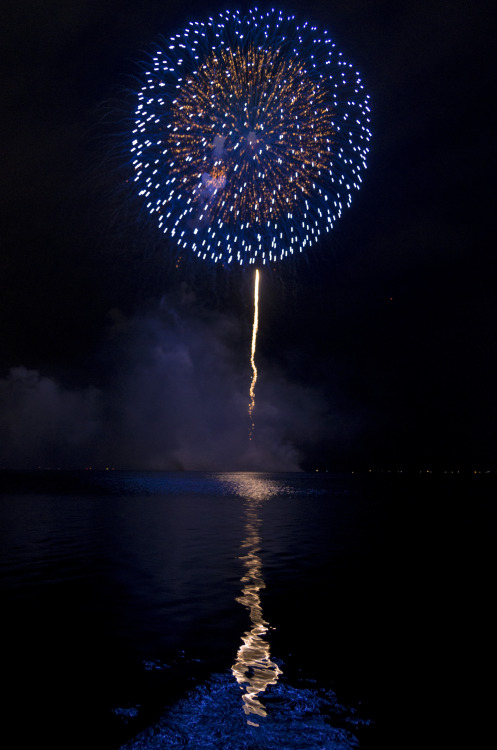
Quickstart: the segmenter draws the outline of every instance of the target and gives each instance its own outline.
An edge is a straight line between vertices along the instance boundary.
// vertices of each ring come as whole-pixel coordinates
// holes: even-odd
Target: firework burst
[[[212,263],[262,266],[306,250],[330,230],[360,184],[366,161],[370,137],[368,96],[354,67],[343,59],[326,31],[321,32],[306,23],[299,26],[294,19],[274,10],[262,14],[253,9],[245,17],[236,12],[224,12],[204,22],[190,22],[183,31],[161,42],[142,69],[131,148],[134,181],[148,213],[156,220],[157,227],[176,242],[182,252],[189,251]]]

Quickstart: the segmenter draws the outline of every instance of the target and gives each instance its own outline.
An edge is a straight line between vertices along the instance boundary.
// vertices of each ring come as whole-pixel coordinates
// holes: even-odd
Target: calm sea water
[[[424,747],[447,747],[447,732],[458,720],[457,707],[471,696],[480,710],[474,719],[475,738],[483,726],[488,692],[479,668],[488,664],[493,635],[495,524],[495,478],[409,477],[312,474],[80,472],[1,472],[0,481],[3,720],[2,733],[14,732],[16,747],[131,749],[140,748],[331,748],[407,748],[415,737],[424,738]]]

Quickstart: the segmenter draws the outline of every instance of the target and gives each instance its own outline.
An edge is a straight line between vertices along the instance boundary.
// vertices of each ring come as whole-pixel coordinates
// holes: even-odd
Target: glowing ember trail
[[[253,373],[250,391],[249,415],[251,422],[249,437],[251,440],[254,428],[253,412],[255,404],[255,386],[257,378],[257,369],[255,363],[256,340],[258,327],[258,313],[259,291],[259,270],[256,270],[255,275],[254,304],[254,315],[251,352],[251,364]]]

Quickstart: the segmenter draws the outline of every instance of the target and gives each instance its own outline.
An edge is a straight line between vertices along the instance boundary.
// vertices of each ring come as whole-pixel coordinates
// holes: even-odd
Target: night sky
[[[363,187],[333,233],[310,252],[262,275],[254,440],[248,441],[249,360],[252,316],[252,275],[220,272],[195,259],[176,265],[169,243],[142,222],[118,164],[125,165],[125,112],[136,64],[159,34],[170,35],[189,21],[217,12],[218,6],[162,0],[26,1],[2,9],[0,50],[2,84],[0,242],[0,468],[26,468],[267,469],[382,469],[485,470],[497,468],[497,334],[494,160],[495,41],[489,20],[494,6],[489,1],[361,0],[290,2],[280,7],[329,30],[346,59],[354,62],[371,94],[373,140]]]

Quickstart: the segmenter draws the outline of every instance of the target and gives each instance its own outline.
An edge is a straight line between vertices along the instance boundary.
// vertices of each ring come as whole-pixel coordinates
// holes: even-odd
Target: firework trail
[[[264,267],[308,249],[330,231],[360,185],[369,149],[369,100],[357,70],[338,53],[329,33],[273,10],[261,14],[256,8],[244,16],[228,10],[203,22],[190,22],[182,31],[161,42],[143,65],[130,149],[133,179],[146,211],[177,247],[213,264]],[[249,412],[253,427],[256,325],[254,320],[251,362],[253,370]]]
[[[258,268],[255,272],[254,299],[254,314],[251,351],[251,363],[253,374],[250,389],[249,417],[251,422],[249,437],[252,438],[254,427],[253,412],[255,405],[255,386],[257,378],[257,369],[255,363],[256,341],[258,329],[258,316],[259,294],[259,272]]]

